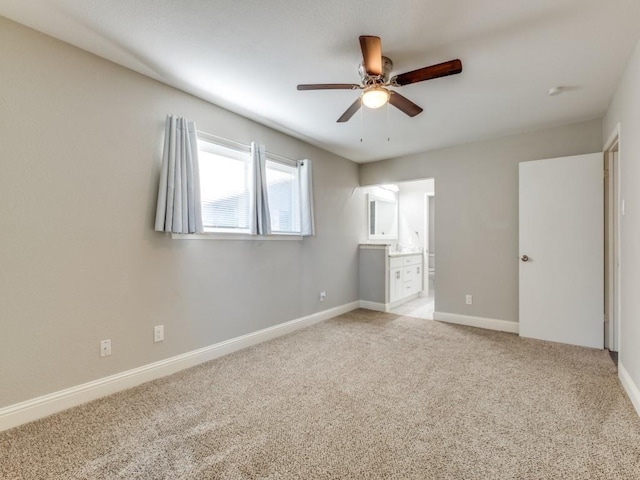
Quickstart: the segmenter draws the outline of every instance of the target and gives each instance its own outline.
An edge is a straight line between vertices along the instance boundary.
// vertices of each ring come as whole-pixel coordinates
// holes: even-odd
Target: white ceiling
[[[325,0],[282,0],[260,1],[224,0],[0,0],[0,14],[166,83],[357,162],[372,161],[554,125],[601,117],[607,108],[625,66],[640,35],[640,0]],[[358,35],[380,35],[384,54],[393,60],[396,74],[459,57],[464,62],[462,74],[410,85],[398,90],[425,110],[411,119],[395,108],[365,109],[343,125],[335,121],[357,97],[357,91],[296,91],[297,83],[359,83],[357,67],[361,60]],[[551,98],[546,91],[555,86],[567,87],[563,94]]]

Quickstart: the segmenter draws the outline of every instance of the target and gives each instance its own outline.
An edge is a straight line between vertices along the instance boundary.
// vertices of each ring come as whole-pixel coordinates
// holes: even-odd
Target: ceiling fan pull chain
[[[387,139],[388,143],[390,140],[390,136],[389,131],[390,133],[389,126],[389,102],[387,102],[386,107],[386,121]]]
[[[362,108],[360,108],[361,126],[361,135],[360,142],[363,143],[364,131],[364,109]]]

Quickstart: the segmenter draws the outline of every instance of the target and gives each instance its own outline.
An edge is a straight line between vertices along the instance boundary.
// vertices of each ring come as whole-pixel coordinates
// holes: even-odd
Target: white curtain
[[[267,190],[266,167],[266,153],[264,145],[259,145],[252,141],[251,146],[251,158],[254,188],[251,190],[250,205],[250,235],[271,235],[271,225],[269,208]]]
[[[155,231],[178,233],[203,233],[200,193],[200,186],[198,162],[197,136],[195,123],[180,117],[168,115],[166,121],[162,168],[160,180],[156,214]]]
[[[299,174],[301,190],[300,200],[301,202],[301,232],[303,236],[313,236],[315,233],[314,216],[313,193],[312,168],[312,162],[309,160],[303,160],[299,162]]]

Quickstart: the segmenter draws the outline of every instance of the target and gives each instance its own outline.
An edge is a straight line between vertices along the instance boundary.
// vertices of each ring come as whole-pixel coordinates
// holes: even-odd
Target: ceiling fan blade
[[[354,84],[301,84],[297,86],[297,90],[313,90],[336,89],[344,89],[348,90],[357,89],[361,88],[360,85]]]
[[[462,71],[462,62],[458,59],[457,59],[426,67],[401,74],[395,77],[395,83],[400,86],[437,78],[451,75],[458,74]]]
[[[382,63],[381,40],[378,36],[360,36],[359,39],[363,57],[363,60],[366,72],[370,75],[382,75]]]
[[[397,108],[403,112],[408,116],[413,117],[417,115],[423,111],[423,109],[405,97],[394,91],[390,94],[389,103]]]
[[[358,97],[354,103],[349,107],[337,121],[339,123],[347,122],[361,107],[361,97]]]

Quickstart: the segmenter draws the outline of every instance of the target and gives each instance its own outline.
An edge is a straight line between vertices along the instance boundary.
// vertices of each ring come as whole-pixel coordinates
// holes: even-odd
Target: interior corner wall
[[[160,360],[358,300],[358,240],[366,218],[362,196],[353,192],[358,183],[358,165],[258,124],[52,38],[0,17],[0,138],[2,170],[0,184],[0,408]],[[317,235],[300,241],[240,241],[172,240],[169,235],[153,231],[165,117],[169,112],[194,120],[200,130],[247,144],[253,140],[264,143],[270,151],[292,158],[313,159]],[[99,340],[111,338],[113,356],[99,358]],[[165,342],[153,343],[153,325],[165,325]],[[319,291],[327,291],[327,301],[319,303]]]
[[[524,161],[592,153],[602,150],[602,122],[598,119],[480,142],[360,165],[360,185],[370,185],[434,177],[437,191],[435,206],[435,226],[436,276],[435,309],[439,312],[518,322],[518,163]],[[465,294],[473,294],[473,305],[465,305]]]
[[[621,336],[619,361],[624,367],[635,384],[636,388],[640,388],[640,297],[637,293],[637,288],[640,283],[640,190],[638,186],[640,182],[640,41],[628,65],[603,121],[603,140],[607,140],[620,123],[619,153],[620,169],[620,197],[625,203],[625,214],[621,218],[620,252],[621,266],[621,309],[620,328]]]

